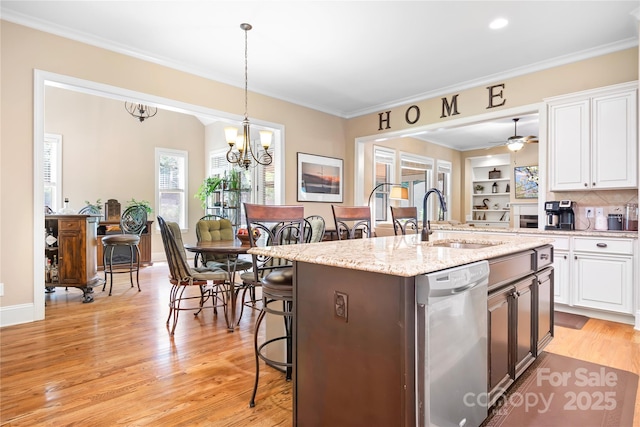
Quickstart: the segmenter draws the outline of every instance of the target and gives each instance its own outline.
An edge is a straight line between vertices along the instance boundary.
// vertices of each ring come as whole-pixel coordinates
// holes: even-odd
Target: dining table
[[[185,243],[184,247],[186,251],[202,254],[207,253],[207,254],[226,255],[227,267],[230,277],[229,283],[225,285],[225,299],[227,302],[224,306],[225,317],[228,329],[231,333],[235,330],[236,324],[236,313],[237,297],[235,281],[236,268],[239,255],[247,254],[248,249],[250,249],[250,244],[242,242],[237,238],[232,240],[201,241],[196,243]]]

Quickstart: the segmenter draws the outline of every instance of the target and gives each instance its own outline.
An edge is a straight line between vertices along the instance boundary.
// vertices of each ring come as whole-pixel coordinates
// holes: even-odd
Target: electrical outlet
[[[592,207],[586,207],[585,210],[585,217],[588,218],[593,218],[594,216],[594,208]]]
[[[601,208],[596,208],[595,211],[596,216],[600,217],[604,216],[604,208],[600,207]]]
[[[348,316],[348,295],[337,291],[334,291],[334,304],[335,316],[345,321],[346,323]]]

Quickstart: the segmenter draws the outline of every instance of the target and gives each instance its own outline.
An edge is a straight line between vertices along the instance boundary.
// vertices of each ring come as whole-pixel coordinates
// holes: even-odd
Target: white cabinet
[[[628,322],[630,314],[634,314],[634,295],[639,291],[637,281],[638,267],[634,265],[634,254],[636,250],[637,240],[628,238],[593,237],[589,236],[571,236],[552,234],[539,234],[538,237],[553,238],[554,296],[554,303],[570,311],[596,318]]]
[[[469,223],[484,227],[508,227],[510,218],[510,202],[511,168],[509,155],[501,155],[497,156],[476,158],[470,159],[471,165],[471,211]]]
[[[550,191],[563,191],[592,189],[637,188],[637,82],[633,82],[547,99],[549,133]]]
[[[628,314],[633,314],[633,241],[626,239],[583,238],[577,236],[574,240],[573,274],[576,290],[575,305],[589,308],[593,308]]]

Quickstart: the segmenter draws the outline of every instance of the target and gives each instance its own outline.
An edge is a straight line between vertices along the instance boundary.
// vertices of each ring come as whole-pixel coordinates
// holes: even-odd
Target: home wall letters
[[[502,83],[486,87],[488,94],[488,105],[485,109],[490,109],[504,106],[506,103],[504,96],[505,83]],[[450,102],[446,97],[442,98],[442,105],[440,119],[460,114],[458,110],[458,98],[460,94],[456,94],[452,96]],[[419,106],[415,105],[410,105],[405,112],[405,122],[410,125],[414,125],[420,120],[421,114]],[[378,131],[387,130],[391,129],[391,110],[378,113],[379,124]]]

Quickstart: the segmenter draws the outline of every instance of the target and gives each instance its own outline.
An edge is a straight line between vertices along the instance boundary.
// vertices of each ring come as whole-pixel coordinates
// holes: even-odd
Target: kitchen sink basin
[[[498,243],[476,243],[472,242],[452,241],[436,241],[431,244],[431,246],[436,247],[443,247],[461,249],[477,249],[484,248],[496,245]]]

